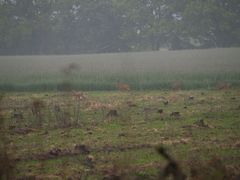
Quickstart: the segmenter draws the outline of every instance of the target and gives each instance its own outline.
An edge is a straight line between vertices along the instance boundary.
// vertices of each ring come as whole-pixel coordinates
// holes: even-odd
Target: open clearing
[[[136,177],[140,179],[156,179],[160,170],[162,170],[168,162],[157,153],[156,148],[159,144],[164,146],[180,165],[184,173],[191,179],[206,179],[206,177],[214,177],[218,179],[223,179],[227,176],[230,180],[240,172],[240,140],[240,125],[239,121],[240,115],[240,89],[227,89],[225,90],[158,91],[100,92],[93,91],[82,94],[77,92],[13,93],[4,94],[1,104],[1,113],[5,123],[5,131],[1,131],[10,160],[14,162],[14,174],[19,178],[33,177],[41,179],[88,179],[100,179],[104,177]]]
[[[234,179],[240,173],[240,125],[239,121],[240,115],[240,48],[227,48],[221,49],[170,51],[89,55],[51,56],[0,56],[0,90],[2,94],[0,110],[0,148],[2,152],[0,158],[0,175],[4,171],[18,179],[119,179],[158,179],[164,172],[169,173],[167,165],[171,164],[170,173],[185,174],[190,179]],[[173,160],[164,158],[165,150],[176,160],[182,171],[176,171],[176,164],[172,166]]]

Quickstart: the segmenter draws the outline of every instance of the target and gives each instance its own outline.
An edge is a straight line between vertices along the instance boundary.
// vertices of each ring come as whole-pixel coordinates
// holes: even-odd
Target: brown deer
[[[176,81],[172,83],[172,90],[177,91],[181,90],[182,88],[182,83],[180,81]]]
[[[83,92],[80,91],[76,92],[77,91],[72,91],[72,94],[74,98],[78,101],[81,101],[86,99],[86,97]]]
[[[130,86],[128,84],[124,83],[118,83],[117,86],[118,90],[123,91],[130,91]]]
[[[217,87],[218,90],[229,90],[231,85],[229,84],[231,83],[223,82],[218,82]]]

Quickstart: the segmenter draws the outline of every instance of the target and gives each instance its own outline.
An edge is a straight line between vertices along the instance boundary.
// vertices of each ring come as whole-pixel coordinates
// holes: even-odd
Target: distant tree
[[[208,0],[206,1],[188,1],[184,10],[183,15],[184,28],[189,34],[189,36],[198,42],[200,46],[207,48],[208,47],[219,47],[240,46],[240,23],[239,19],[240,15],[240,5],[239,1],[235,0],[229,0],[231,1],[223,0],[214,0],[212,1]]]
[[[118,4],[122,5],[120,7],[126,10],[124,15],[128,21],[130,21],[131,26],[128,30],[124,31],[126,39],[133,39],[133,43],[132,47],[137,49],[139,48],[155,50],[159,50],[160,47],[179,48],[185,48],[181,47],[189,42],[185,40],[184,31],[182,31],[182,17],[181,12],[183,11],[185,0],[174,1],[158,0],[152,0],[144,1],[132,0],[130,1],[125,1]]]
[[[64,54],[97,53],[129,51],[157,50],[161,47],[166,47],[170,49],[202,48],[215,47],[227,47],[240,45],[240,4],[238,0],[206,0],[202,1],[198,0],[122,0],[44,0],[0,0],[0,54]]]

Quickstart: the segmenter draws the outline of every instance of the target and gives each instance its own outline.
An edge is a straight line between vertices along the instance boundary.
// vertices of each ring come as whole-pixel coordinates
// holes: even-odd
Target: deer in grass
[[[176,81],[172,83],[172,90],[177,91],[181,90],[182,88],[182,83],[180,81]]]
[[[80,92],[72,91],[72,94],[75,99],[79,101],[85,100],[86,98],[86,97],[83,92],[79,91]]]
[[[118,83],[117,86],[118,90],[123,91],[130,91],[130,86],[128,84],[124,83]]]
[[[220,90],[229,90],[231,85],[229,84],[231,83],[223,82],[219,82],[217,85],[217,89]]]

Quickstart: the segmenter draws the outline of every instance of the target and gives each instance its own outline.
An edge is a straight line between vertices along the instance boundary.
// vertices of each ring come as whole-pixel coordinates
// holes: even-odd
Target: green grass
[[[239,69],[240,65],[240,48],[227,48],[225,49],[191,50],[175,51],[144,52],[142,53],[127,53],[84,55],[48,56],[0,56],[0,90],[5,91],[36,91],[63,90],[66,85],[73,89],[88,91],[99,90],[116,90],[116,83],[123,82],[129,84],[132,90],[145,90],[168,89],[172,88],[173,83],[180,82],[183,89],[193,89],[216,88],[217,84],[221,82],[229,83],[233,87],[239,87],[240,83],[240,73]],[[78,65],[78,69],[73,70],[69,75],[63,74],[62,69],[67,67],[70,63],[74,63]]]
[[[87,98],[86,103],[81,103],[81,120],[79,125],[72,124],[70,127],[60,127],[58,122],[53,114],[54,104],[59,104],[62,110],[69,112],[69,120],[74,124],[74,110],[76,103],[71,93],[50,92],[34,93],[24,93],[18,92],[6,94],[2,102],[2,114],[4,117],[6,130],[11,125],[16,125],[15,129],[29,127],[34,128],[36,131],[26,134],[17,134],[14,129],[8,131],[7,136],[7,147],[8,154],[12,154],[14,158],[20,158],[15,167],[17,177],[23,177],[32,175],[36,177],[44,176],[45,178],[51,175],[63,179],[67,177],[75,178],[80,176],[91,179],[100,179],[115,166],[116,174],[123,173],[128,170],[128,175],[132,175],[137,174],[146,178],[157,177],[158,171],[165,166],[166,162],[161,156],[157,154],[155,147],[160,144],[167,148],[168,152],[178,161],[187,175],[190,176],[191,163],[202,163],[204,168],[210,159],[214,157],[219,158],[228,171],[232,173],[232,169],[239,173],[239,160],[240,156],[239,145],[239,130],[240,126],[239,119],[239,97],[240,99],[239,89],[224,90],[226,91],[208,90],[174,91],[136,91],[128,92],[98,91],[86,92]],[[63,150],[73,150],[76,144],[83,144],[92,149],[90,153],[94,158],[94,169],[89,168],[86,164],[87,155],[80,154],[65,156],[57,156],[53,158],[47,158],[43,160],[37,159],[37,155],[43,153],[48,154],[49,151],[55,148]],[[31,112],[31,102],[33,97],[41,99],[45,105],[42,110],[43,114],[43,121],[41,127],[36,127],[34,120],[35,118]],[[101,110],[89,109],[88,102],[92,101],[109,103],[119,112],[119,117],[106,118],[107,111],[106,109],[103,115]],[[22,124],[16,123],[11,116],[14,108],[23,113],[24,119]],[[203,118],[209,128],[204,128],[193,125],[199,118]],[[152,147],[141,147],[133,149],[119,150],[119,148],[137,145],[145,145],[150,143]],[[180,118],[170,117],[170,113],[178,110],[181,114]],[[128,100],[138,105],[135,107],[128,107],[126,103]],[[144,108],[150,108],[147,120],[145,116]],[[162,96],[170,102],[166,107],[163,103]],[[105,148],[107,147],[118,148],[108,152]],[[160,107],[165,112],[160,115],[157,111]],[[189,96],[194,96],[193,100],[188,99]],[[201,168],[197,164],[196,168]]]

